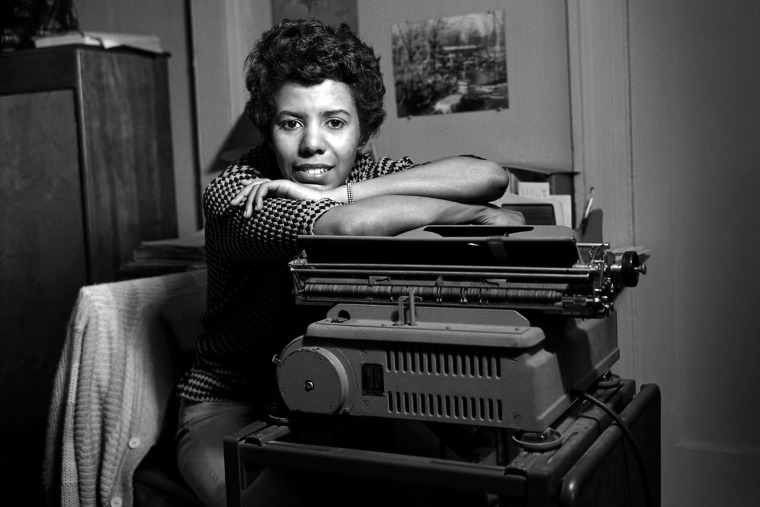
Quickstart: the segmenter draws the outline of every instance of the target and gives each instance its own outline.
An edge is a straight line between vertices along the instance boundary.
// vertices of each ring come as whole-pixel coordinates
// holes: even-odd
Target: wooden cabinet
[[[5,438],[0,453],[0,476],[22,475],[39,481],[47,411],[53,379],[70,314],[80,286],[116,280],[118,267],[129,258],[141,240],[176,237],[177,229],[166,55],[78,46],[21,51],[0,55],[0,331],[0,434]]]

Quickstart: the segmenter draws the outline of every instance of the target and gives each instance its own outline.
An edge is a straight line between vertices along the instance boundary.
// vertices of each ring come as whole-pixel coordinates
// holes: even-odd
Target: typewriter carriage
[[[485,227],[481,226],[435,226],[424,228],[429,237],[379,237],[303,236],[298,239],[304,248],[300,256],[290,264],[296,300],[300,303],[333,305],[342,302],[359,302],[367,304],[397,304],[399,298],[413,293],[420,304],[458,307],[495,307],[520,310],[533,310],[566,316],[599,318],[607,316],[613,309],[613,299],[624,286],[636,286],[639,274],[646,271],[634,251],[625,252],[621,261],[617,262],[607,243],[577,243],[573,229],[560,226]]]

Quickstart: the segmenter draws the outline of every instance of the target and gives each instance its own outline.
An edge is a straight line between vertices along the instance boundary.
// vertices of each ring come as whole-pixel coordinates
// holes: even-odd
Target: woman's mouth
[[[332,166],[320,164],[304,164],[302,165],[294,166],[294,171],[298,174],[303,178],[309,180],[317,179],[331,170]]]
[[[300,171],[302,171],[308,175],[311,176],[317,176],[321,174],[323,174],[329,170],[329,168],[323,167],[319,167],[321,168],[316,168],[300,169]]]

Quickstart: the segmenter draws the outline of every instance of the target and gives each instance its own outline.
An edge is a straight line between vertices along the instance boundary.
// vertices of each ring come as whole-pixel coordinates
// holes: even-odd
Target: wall
[[[419,161],[463,153],[475,153],[492,160],[569,169],[572,164],[568,83],[566,13],[564,3],[548,0],[527,2],[504,0],[476,0],[465,2],[457,0],[444,0],[433,2],[410,2],[406,0],[359,0],[359,33],[379,53],[388,91],[386,101],[387,119],[376,142],[377,153],[395,157],[407,155]],[[504,9],[510,108],[500,111],[487,111],[407,118],[397,117],[393,81],[391,37],[392,26],[404,22],[417,22],[432,18],[455,16]]]
[[[649,275],[636,291],[638,332],[641,337],[641,381],[657,382],[663,390],[663,505],[760,505],[760,434],[757,430],[760,372],[756,363],[760,355],[757,324],[759,265],[757,232],[760,228],[760,166],[760,94],[756,91],[760,75],[760,5],[757,1],[675,0],[630,2],[631,116],[635,233],[638,240],[652,250]]]
[[[271,26],[271,2],[261,0],[230,0],[223,2],[210,2],[202,0],[186,0],[192,7],[192,17],[194,21],[194,52],[197,62],[197,93],[200,119],[198,123],[200,183],[201,191],[231,161],[237,158],[234,154],[261,142],[258,133],[243,113],[247,93],[244,83],[244,62],[248,53],[263,31]]]
[[[760,269],[754,258],[758,247],[753,233],[760,225],[760,203],[754,195],[760,186],[759,164],[760,100],[754,85],[760,76],[759,37],[760,5],[752,1],[719,2],[712,0],[687,1],[567,0],[568,8],[574,161],[584,185],[597,185],[597,199],[605,213],[605,239],[629,241],[650,249],[649,272],[636,289],[627,291],[616,301],[622,356],[614,370],[641,383],[657,383],[662,391],[662,506],[760,505],[760,440],[753,426],[757,419],[760,372],[755,365],[758,351],[755,310],[759,302],[755,289]]]

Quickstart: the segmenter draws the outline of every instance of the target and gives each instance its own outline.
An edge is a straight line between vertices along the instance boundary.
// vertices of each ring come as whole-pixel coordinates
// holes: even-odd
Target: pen
[[[578,230],[579,230],[581,234],[584,232],[586,227],[593,202],[594,187],[590,187],[590,196],[587,203],[580,222]]]
[[[590,189],[590,197],[589,199],[583,215],[583,221],[587,220],[590,213],[591,207],[593,203],[594,198],[593,196],[595,189],[596,188],[592,187]]]

